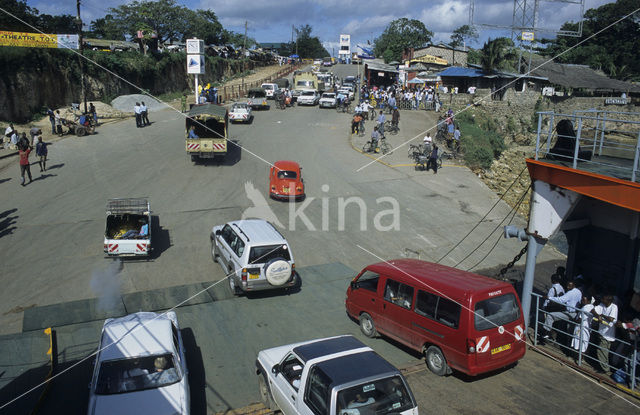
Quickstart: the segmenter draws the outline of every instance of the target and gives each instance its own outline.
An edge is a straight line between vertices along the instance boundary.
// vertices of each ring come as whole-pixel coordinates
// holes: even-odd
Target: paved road
[[[47,321],[57,327],[63,366],[78,360],[94,347],[103,317],[115,308],[129,312],[170,307],[203,285],[225,278],[219,266],[211,261],[208,238],[211,226],[248,215],[273,213],[290,243],[299,269],[310,270],[300,294],[224,300],[224,295],[211,294],[210,299],[179,309],[179,316],[196,357],[193,372],[197,374],[195,408],[212,411],[241,406],[257,397],[254,379],[243,385],[258,349],[276,344],[359,330],[344,315],[343,302],[345,285],[354,272],[381,258],[416,256],[429,260],[442,260],[452,266],[468,255],[511,210],[502,202],[486,217],[473,234],[449,252],[498,200],[470,170],[449,165],[435,175],[404,167],[390,168],[377,162],[360,171],[356,170],[372,160],[353,150],[349,140],[349,116],[310,106],[256,113],[253,125],[231,125],[231,138],[238,144],[224,163],[192,163],[184,152],[183,115],[166,111],[151,114],[152,126],[136,130],[132,121],[100,127],[94,136],[61,140],[50,147],[49,171],[23,189],[19,184],[16,165],[0,170],[0,183],[5,194],[0,203],[0,256],[2,263],[0,302],[0,333],[11,333],[36,329]],[[107,198],[148,196],[155,216],[153,260],[116,264],[103,258],[104,206]],[[425,410],[433,392],[445,396],[451,387],[459,389],[458,404],[472,412],[477,410],[480,385],[490,383],[496,399],[513,386],[511,376],[527,377],[520,365],[515,369],[479,382],[458,378],[437,379],[425,373],[416,377],[417,393]],[[306,201],[291,208],[288,204],[268,200],[268,208],[256,210],[255,200],[266,193],[268,162],[291,158],[301,163],[308,194]],[[397,145],[434,123],[433,114],[402,112],[402,132],[391,140]],[[522,246],[514,241],[501,241],[479,268],[487,269],[506,264]],[[395,364],[416,362],[419,357],[382,339],[370,343]],[[57,392],[67,390],[72,385],[82,388],[76,408],[83,408],[89,363],[70,373],[70,383],[56,383]],[[550,365],[526,386],[543,396],[558,366]],[[535,402],[504,399],[494,408],[533,408]],[[581,400],[560,398],[551,405],[581,409]],[[540,260],[551,264],[562,260],[553,250],[545,249]],[[469,265],[481,260],[491,246],[471,254]],[[379,229],[393,225],[395,205],[398,210],[398,226],[385,231]],[[602,396],[585,381],[584,390],[594,396]],[[356,66],[338,68],[346,74]],[[469,400],[463,399],[466,391],[474,391]],[[347,208],[339,208],[349,198],[353,198]]]

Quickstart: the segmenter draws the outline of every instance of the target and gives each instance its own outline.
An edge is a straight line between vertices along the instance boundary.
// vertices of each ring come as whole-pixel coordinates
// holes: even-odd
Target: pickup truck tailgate
[[[150,239],[105,239],[104,245],[105,253],[110,256],[145,256],[149,254],[151,243]]]

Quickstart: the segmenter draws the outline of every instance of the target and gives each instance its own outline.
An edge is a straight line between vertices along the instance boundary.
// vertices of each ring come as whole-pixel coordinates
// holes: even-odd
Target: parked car
[[[336,94],[334,93],[330,93],[327,92],[323,93],[319,101],[319,106],[322,108],[335,108],[337,103]]]
[[[184,346],[175,312],[171,311],[166,313],[140,312],[117,318],[106,320],[103,326],[90,385],[88,415],[113,414],[142,415],[147,414],[190,414],[190,395]]]
[[[291,161],[276,161],[270,170],[269,179],[269,193],[271,198],[278,199],[291,199],[300,200],[305,198],[304,182],[302,176],[301,168],[298,163]]]
[[[360,322],[361,331],[368,337],[373,337],[380,333],[425,354],[426,363],[431,371],[440,376],[448,374],[454,369],[472,376],[502,368],[514,363],[524,356],[526,347],[524,330],[525,326],[520,302],[513,286],[508,283],[438,264],[412,259],[400,259],[367,266],[360,274],[353,279],[347,291],[346,308],[349,315]]]
[[[300,93],[297,99],[297,105],[308,105],[315,106],[319,101],[319,93],[314,90],[308,89],[300,92]]]
[[[263,290],[290,288],[296,286],[299,282],[299,277],[295,270],[295,264],[291,250],[287,241],[270,222],[259,219],[248,219],[235,221],[213,227],[210,235],[211,245],[211,250],[214,262],[218,262],[227,276],[229,289],[232,295]]]
[[[260,395],[265,406],[272,411],[280,410],[284,415],[315,414],[340,415],[418,415],[418,406],[406,380],[400,371],[360,341],[351,335],[313,340],[259,351],[256,366]]]
[[[251,106],[247,103],[234,103],[231,108],[229,115],[229,120],[232,122],[240,122],[247,123],[251,122],[253,116]]]
[[[274,99],[274,95],[278,92],[279,88],[278,84],[274,83],[263,83],[261,86],[262,89],[265,90],[266,96],[269,99]]]
[[[314,59],[313,64],[314,65],[318,65],[318,66],[322,65],[323,61],[322,59]]]
[[[349,100],[352,101],[354,97],[354,93],[352,89],[347,87],[341,87],[338,89],[338,93],[342,93],[343,95],[348,96]]]
[[[268,110],[270,107],[267,101],[267,96],[265,90],[261,88],[253,88],[248,90],[248,100],[247,102],[253,110]]]

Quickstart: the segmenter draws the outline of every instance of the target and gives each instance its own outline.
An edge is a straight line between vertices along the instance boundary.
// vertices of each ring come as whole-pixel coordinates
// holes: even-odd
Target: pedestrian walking
[[[25,174],[26,172],[29,178],[29,183],[33,182],[32,181],[32,176],[30,170],[29,159],[29,155],[31,151],[31,147],[27,146],[27,147],[23,149],[19,149],[19,161],[21,173],[21,185],[25,187]]]
[[[140,109],[141,113],[142,121],[143,126],[151,125],[150,124],[148,117],[148,109],[143,100],[141,103]]]
[[[51,122],[52,135],[55,135],[56,131],[55,124],[55,114],[53,110],[49,108],[47,110],[47,114],[49,118],[50,124]]]
[[[60,110],[56,110],[55,115],[55,121],[56,131],[59,136],[62,136],[63,134],[62,125],[62,121],[60,113]]]
[[[31,146],[35,146],[37,142],[37,138],[36,137],[42,134],[42,130],[40,128],[36,127],[32,127],[29,132],[30,134],[30,144]]]
[[[97,126],[98,122],[98,119],[96,109],[93,103],[90,103],[89,109],[89,113],[92,117],[96,126]]]
[[[437,166],[438,150],[438,146],[434,143],[433,146],[429,159],[427,163],[427,170],[429,170],[431,166],[432,167],[435,175],[436,173],[437,175]]]
[[[186,107],[187,95],[183,93],[182,97],[181,98],[181,112],[184,113],[186,112]]]
[[[47,144],[48,146],[48,144],[42,141],[42,136],[38,136],[37,141],[38,139],[36,146],[36,157],[37,155],[39,159],[38,162],[41,170],[41,172],[46,171],[46,161],[48,153]]]
[[[135,113],[136,126],[137,128],[141,128],[142,126],[142,120],[140,103],[138,102],[136,102],[134,106],[134,115]]]
[[[12,136],[14,132],[14,128],[12,123],[11,122],[4,132],[3,143],[6,141],[9,148],[11,148],[12,143],[11,140]]]

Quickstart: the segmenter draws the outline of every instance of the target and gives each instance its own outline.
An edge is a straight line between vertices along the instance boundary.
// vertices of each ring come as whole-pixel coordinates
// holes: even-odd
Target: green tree
[[[13,31],[33,32],[33,29],[29,25],[36,26],[38,10],[27,5],[26,1],[16,0],[0,0],[0,8],[5,11],[4,13],[0,12],[0,26],[2,30]],[[17,18],[28,24],[27,25],[16,19]],[[16,18],[12,17],[11,15],[15,16]]]
[[[101,39],[125,41],[125,34],[118,22],[111,14],[108,14],[103,17],[95,20],[91,22],[89,35]]]
[[[554,39],[543,39],[542,43],[548,45],[543,54],[550,57],[555,57],[558,62],[582,64],[586,64],[593,68],[602,70],[610,76],[625,80],[640,80],[640,57],[638,53],[640,49],[640,13],[637,12],[624,20],[617,22],[621,18],[635,11],[638,6],[638,0],[618,0],[614,3],[609,3],[595,9],[588,9],[584,16],[582,38],[558,36]],[[568,22],[562,25],[561,30],[577,30],[578,26],[574,23]],[[576,46],[580,42],[606,28],[608,28],[588,41]]]
[[[382,34],[375,41],[374,54],[377,56],[383,56],[386,63],[392,60],[401,61],[404,50],[408,48],[421,48],[427,45],[431,40],[433,32],[429,31],[421,21],[414,19],[401,18],[393,21],[387,26]]]
[[[479,36],[477,30],[472,26],[467,25],[463,25],[454,30],[450,38],[450,44],[453,48],[453,60],[452,64],[455,64],[455,50],[461,46],[463,46],[467,40],[477,40]]]
[[[183,10],[186,15],[186,20],[188,24],[184,31],[183,39],[197,37],[195,38],[203,39],[205,44],[220,44],[224,42],[228,32],[226,32],[213,11],[209,10],[198,10],[194,12],[190,10]]]
[[[502,37],[491,40],[490,39],[485,43],[480,53],[480,63],[484,71],[489,72],[493,72],[504,69],[513,69],[514,61],[517,56],[514,50],[514,46],[513,41],[509,38]]]
[[[321,58],[329,56],[329,52],[323,47],[318,37],[311,36],[312,30],[312,26],[308,25],[302,25],[295,28],[296,35],[296,39],[294,47],[297,47],[297,54],[302,58]]]

